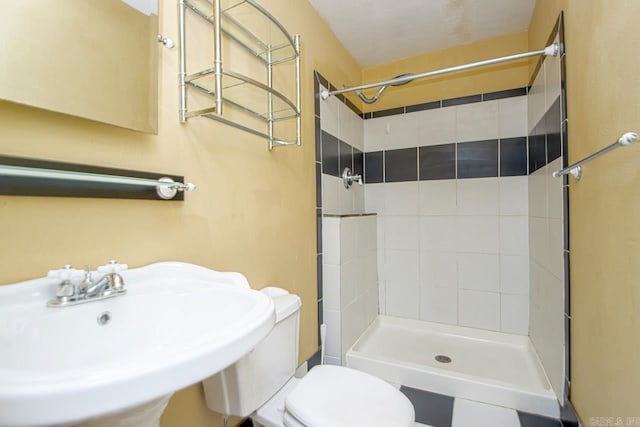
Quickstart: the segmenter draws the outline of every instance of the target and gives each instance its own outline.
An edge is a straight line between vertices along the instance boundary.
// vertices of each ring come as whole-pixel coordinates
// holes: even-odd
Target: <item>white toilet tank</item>
[[[273,396],[294,375],[298,361],[299,311],[302,302],[299,297],[279,288],[269,287],[261,290],[273,298],[276,312],[276,322],[270,333],[252,351],[237,362],[215,375],[203,381],[206,400],[208,408],[221,414],[245,417],[251,414]]]

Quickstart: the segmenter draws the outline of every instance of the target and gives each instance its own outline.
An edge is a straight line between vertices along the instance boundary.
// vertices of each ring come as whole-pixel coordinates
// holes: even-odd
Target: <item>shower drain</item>
[[[436,355],[435,358],[436,361],[442,363],[451,363],[452,361],[452,360],[449,356],[443,355]]]

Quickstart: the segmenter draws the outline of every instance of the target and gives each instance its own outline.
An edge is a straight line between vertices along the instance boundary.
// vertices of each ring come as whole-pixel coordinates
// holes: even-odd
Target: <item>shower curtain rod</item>
[[[541,50],[523,53],[492,59],[456,66],[427,72],[416,74],[403,74],[389,80],[331,91],[324,89],[321,92],[321,98],[326,100],[330,95],[337,95],[349,92],[355,92],[366,103],[371,103],[375,102],[388,86],[405,84],[414,80],[460,71],[516,60],[542,55],[551,56],[556,56],[560,53],[560,48],[558,44],[554,43]],[[366,89],[375,88],[382,87],[373,97],[368,98],[359,91]]]

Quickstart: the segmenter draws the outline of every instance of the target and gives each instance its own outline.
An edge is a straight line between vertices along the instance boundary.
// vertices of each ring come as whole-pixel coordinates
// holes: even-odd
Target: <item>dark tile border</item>
[[[460,143],[457,146],[457,178],[463,178],[498,177],[500,168],[498,152],[499,146],[499,139],[493,140],[476,141]]]
[[[442,100],[442,107],[454,106],[472,103],[482,102],[482,94],[478,94],[474,95],[466,96]]]
[[[500,177],[526,175],[528,170],[527,147],[527,137],[520,137],[518,138],[507,138],[501,139],[499,143],[500,169]]]
[[[350,167],[355,174],[364,174],[364,183],[406,182],[420,180],[464,179],[471,178],[517,176],[525,176],[539,168],[535,168],[530,173],[527,162],[528,152],[535,146],[535,138],[519,137],[424,146],[362,153],[356,148],[322,130],[324,144],[336,145],[329,141],[337,142],[340,153],[337,161],[333,155],[326,157],[322,173],[339,177],[345,166]],[[413,152],[417,149],[417,156],[395,161],[404,153]],[[478,156],[464,156],[469,151],[478,153]],[[541,149],[546,153],[543,137]],[[351,154],[343,155],[350,148]],[[360,168],[362,160],[364,164],[362,170]],[[338,171],[334,168],[339,163]]]
[[[418,149],[417,147],[384,151],[384,170],[385,182],[395,182],[418,181]]]
[[[408,113],[433,109],[437,109],[442,107],[442,103],[439,99],[439,101],[428,102],[426,103],[418,104],[407,106],[405,106],[405,112]]]
[[[125,199],[133,199],[167,201],[184,201],[184,191],[179,191],[172,200],[166,200],[159,197],[154,187],[78,181],[19,177],[3,177],[0,181],[0,194],[12,196],[33,196],[56,197]],[[177,182],[184,182],[184,177],[170,174],[111,168],[82,164],[6,156],[0,156],[0,165],[27,167],[38,169],[47,169],[65,171],[90,173],[126,177],[143,178],[156,180],[163,177],[168,177]]]
[[[507,98],[527,95],[527,88],[523,87],[519,88],[487,93],[482,93],[482,102],[487,101]]]
[[[394,108],[372,112],[372,118],[377,118],[389,116],[394,115],[404,114],[405,112],[405,107],[398,107]]]
[[[376,151],[374,152],[364,152],[364,180],[365,184],[368,183],[384,183],[384,151]]]
[[[438,100],[429,102],[398,107],[382,110],[364,113],[362,115],[363,119],[370,119],[427,110],[474,103],[490,101],[519,96],[525,96],[528,92],[528,87],[522,87],[506,90],[478,94],[461,97]]]
[[[431,180],[456,179],[456,148],[455,144],[445,144],[443,145],[436,145],[419,147],[419,180]]]

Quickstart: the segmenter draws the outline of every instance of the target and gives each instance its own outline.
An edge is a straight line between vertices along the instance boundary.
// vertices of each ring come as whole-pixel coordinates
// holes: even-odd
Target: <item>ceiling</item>
[[[507,34],[527,30],[536,0],[333,0],[310,0],[310,2],[329,25],[340,40],[362,67],[368,67],[424,53]]]

